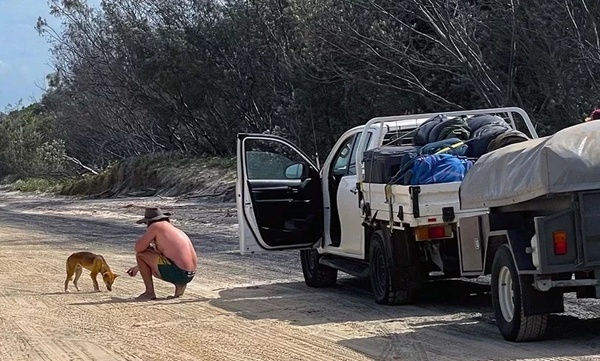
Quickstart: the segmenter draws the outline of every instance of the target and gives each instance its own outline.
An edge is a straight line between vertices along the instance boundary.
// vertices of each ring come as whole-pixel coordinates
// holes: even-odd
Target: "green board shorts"
[[[189,283],[195,276],[195,271],[187,271],[183,270],[176,265],[173,261],[164,256],[160,255],[158,262],[158,269],[160,273],[162,280],[178,285]]]

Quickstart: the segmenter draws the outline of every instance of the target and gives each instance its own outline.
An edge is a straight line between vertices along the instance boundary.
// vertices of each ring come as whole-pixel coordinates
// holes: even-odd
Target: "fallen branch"
[[[68,160],[74,163],[87,170],[96,175],[100,174],[99,173],[99,172],[95,170],[90,167],[83,164],[82,162],[75,158],[67,155],[63,156]]]

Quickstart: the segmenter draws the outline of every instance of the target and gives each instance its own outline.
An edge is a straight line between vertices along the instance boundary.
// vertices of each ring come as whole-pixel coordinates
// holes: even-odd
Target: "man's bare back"
[[[148,231],[152,231],[155,235],[154,242],[158,251],[163,255],[174,262],[179,268],[188,271],[195,271],[197,267],[197,255],[190,239],[184,232],[178,229],[168,222],[157,222],[152,224],[148,227]]]

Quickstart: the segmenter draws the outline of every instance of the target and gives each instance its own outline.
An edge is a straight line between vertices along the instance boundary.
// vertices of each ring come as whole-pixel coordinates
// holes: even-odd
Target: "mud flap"
[[[525,316],[541,315],[551,313],[560,313],[564,312],[563,292],[559,289],[554,289],[544,292],[538,291],[532,286],[533,282],[533,276],[525,275],[521,275],[522,299],[523,312]]]
[[[589,298],[600,299],[600,286],[577,286],[576,289],[576,296],[578,299],[583,298]],[[600,280],[600,269],[597,270],[589,272],[575,272],[575,279],[593,279]]]
[[[392,281],[394,285],[400,289],[415,289],[420,287],[422,283],[419,271],[419,261],[414,241],[412,245],[405,232],[396,230],[390,235],[389,229],[385,228],[383,231],[383,238],[386,249],[386,253],[393,277]]]

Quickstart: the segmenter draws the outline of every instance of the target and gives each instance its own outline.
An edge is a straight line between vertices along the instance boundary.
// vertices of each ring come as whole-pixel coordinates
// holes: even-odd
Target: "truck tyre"
[[[301,263],[305,282],[308,286],[318,288],[331,287],[336,284],[337,276],[337,270],[333,268],[318,263],[321,256],[315,249],[310,249],[308,250],[301,250]]]
[[[539,340],[545,336],[547,327],[547,314],[541,315],[525,316],[523,312],[523,299],[522,278],[518,275],[511,251],[507,245],[503,245],[496,252],[492,266],[491,282],[492,300],[495,315],[496,323],[502,335],[506,340],[516,342]]]
[[[400,277],[394,270],[394,259],[385,246],[382,231],[376,231],[372,235],[369,254],[370,256],[370,278],[372,290],[375,300],[378,304],[393,305],[407,304],[412,302],[414,297],[414,290],[407,287],[400,287]]]

